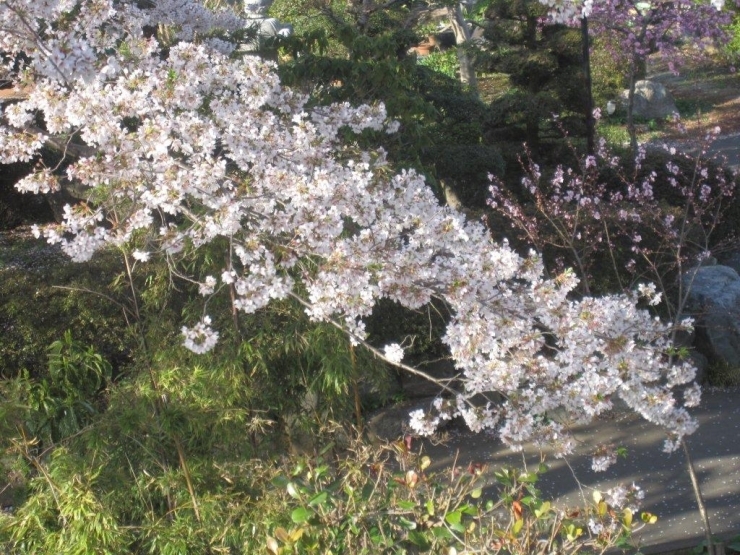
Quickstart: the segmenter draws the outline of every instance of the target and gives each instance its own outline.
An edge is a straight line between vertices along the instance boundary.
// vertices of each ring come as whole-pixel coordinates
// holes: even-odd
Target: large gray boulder
[[[674,100],[670,94],[661,83],[648,80],[642,80],[635,83],[635,91],[633,112],[633,116],[648,119],[662,119],[678,113]],[[623,106],[626,108],[628,104],[628,90],[624,90],[620,96]]]
[[[729,266],[715,265],[696,268],[686,273],[683,278],[684,287],[690,288],[685,313],[694,317],[697,326],[705,332],[710,352],[705,353],[711,357],[724,362],[731,367],[740,369],[740,274]]]
[[[246,52],[256,52],[263,48],[269,40],[279,36],[288,37],[293,34],[293,29],[292,25],[281,22],[275,18],[257,17],[251,17],[246,20],[250,28],[255,32],[256,36],[251,40],[242,44],[240,50]]]

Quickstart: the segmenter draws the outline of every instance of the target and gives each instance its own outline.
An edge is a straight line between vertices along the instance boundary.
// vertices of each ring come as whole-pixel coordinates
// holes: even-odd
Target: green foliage
[[[282,82],[307,90],[316,104],[348,101],[354,104],[384,102],[390,116],[400,122],[400,131],[393,135],[366,133],[359,137],[347,136],[348,142],[357,142],[362,146],[382,145],[398,166],[413,166],[426,174],[434,186],[440,179],[448,182],[464,202],[482,207],[488,185],[487,172],[501,173],[503,164],[496,146],[484,145],[483,124],[488,118],[486,106],[474,94],[464,91],[454,73],[458,64],[453,51],[441,52],[420,60],[406,54],[409,47],[419,42],[420,36],[407,28],[405,21],[410,17],[410,6],[401,4],[374,12],[367,22],[362,22],[340,2],[331,3],[326,9],[309,8],[306,13],[292,4],[278,2],[273,5],[272,14],[292,23],[296,30],[295,36],[284,42],[286,55],[280,66]]]
[[[560,552],[571,553],[588,546],[599,548],[626,544],[634,527],[626,512],[617,517],[621,523],[609,534],[590,536],[585,529],[589,518],[609,524],[615,514],[602,500],[568,516],[540,497],[535,486],[540,474],[504,469],[495,473],[497,487],[484,489],[484,468],[472,465],[467,471],[438,474],[429,471],[431,459],[412,455],[402,441],[375,449],[355,440],[341,456],[330,456],[333,444],[327,444],[321,455],[290,457],[270,465],[255,459],[220,461],[201,467],[191,455],[199,518],[189,502],[181,473],[151,464],[152,454],[134,448],[126,457],[109,448],[95,465],[60,446],[46,461],[33,460],[39,472],[28,481],[29,498],[18,509],[0,516],[0,539],[16,553],[181,553],[185,552],[274,553],[320,553],[438,552],[442,548],[485,549],[525,555],[543,540]],[[124,461],[129,467],[111,468]]]
[[[301,306],[289,301],[274,303],[269,309],[244,318],[244,327],[253,331],[241,345],[240,352],[246,367],[256,379],[251,387],[259,389],[260,402],[270,407],[270,414],[287,426],[314,427],[318,421],[331,417],[336,419],[347,418],[355,409],[355,388],[361,387],[367,394],[365,402],[373,398],[372,405],[385,404],[390,396],[393,379],[387,366],[362,349],[354,349],[345,335],[331,325],[310,323]],[[297,413],[308,419],[301,424],[293,421]],[[290,436],[294,430],[286,429]]]
[[[285,368],[277,391],[265,395],[271,374],[280,374],[280,364],[302,365],[302,381],[313,375],[315,387],[326,393],[346,390],[338,365],[348,361],[354,369],[366,364],[327,329],[319,327],[284,335],[281,318],[292,318],[294,307],[283,305],[283,312],[264,311],[249,323],[269,326],[236,352],[225,347],[191,361],[164,349],[148,362],[139,356],[123,378],[109,382],[110,368],[96,351],[82,346],[68,335],[51,346],[48,378],[37,379],[24,375],[3,381],[0,388],[1,476],[14,493],[13,509],[0,514],[0,543],[15,553],[181,553],[185,552],[274,553],[341,553],[416,552],[451,546],[470,548],[497,545],[511,553],[528,553],[534,542],[547,538],[566,552],[585,542],[600,546],[626,537],[631,528],[619,528],[617,536],[592,538],[582,533],[587,516],[608,514],[592,508],[581,511],[582,519],[565,518],[537,496],[535,475],[509,471],[497,474],[500,487],[484,494],[482,468],[473,466],[466,472],[435,474],[429,471],[431,460],[415,456],[404,441],[379,448],[369,446],[342,425],[327,426],[328,415],[319,416],[310,430],[313,446],[305,455],[282,456],[280,415],[301,403],[301,380],[290,379],[296,369]],[[68,415],[57,410],[84,405],[97,408],[55,434],[47,430],[50,416],[64,420]],[[327,381],[328,364],[340,375]],[[46,382],[43,396],[34,393]]]
[[[49,348],[49,361],[48,376],[31,385],[28,397],[28,404],[39,417],[26,424],[32,436],[55,443],[84,428],[98,411],[95,405],[96,395],[111,378],[111,365],[90,347],[85,347],[80,343],[72,339],[71,331],[66,331],[62,340],[55,341]],[[24,378],[28,380],[27,374]]]
[[[736,12],[732,21],[727,30],[730,37],[730,39],[724,47],[725,55],[731,60],[737,60],[740,55],[740,12]]]
[[[472,464],[466,471],[443,473],[430,472],[431,458],[412,455],[402,441],[386,448],[396,457],[396,462],[388,460],[387,453],[367,448],[356,449],[352,456],[332,462],[321,457],[296,461],[271,481],[274,487],[268,501],[280,508],[266,525],[270,532],[264,539],[264,548],[275,555],[316,552],[358,554],[381,553],[454,553],[458,550],[494,553],[533,554],[546,545],[549,552],[574,553],[582,548],[601,550],[615,545],[626,546],[632,530],[637,527],[628,511],[618,515],[600,498],[594,504],[568,514],[558,511],[550,502],[542,500],[536,487],[540,471],[529,473],[504,468],[494,474],[496,486],[483,488],[484,467]],[[589,518],[611,531],[594,537],[586,531]]]
[[[502,0],[491,2],[486,12],[489,23],[485,36],[495,45],[481,63],[486,71],[509,75],[510,86],[507,91],[492,101],[485,136],[489,142],[498,144],[502,141],[519,144],[525,141],[536,158],[550,154],[550,142],[545,148],[543,141],[561,140],[563,129],[571,136],[584,136],[586,132],[583,108],[586,104],[586,84],[582,68],[582,52],[580,30],[559,25],[539,24],[547,9],[537,0],[512,2]],[[507,168],[516,178],[518,160],[505,157]],[[552,120],[555,113],[558,117],[557,123]]]
[[[604,34],[592,37],[590,55],[592,79],[592,91],[594,99],[594,105],[601,108],[603,117],[606,117],[606,105],[609,100],[616,102],[620,94],[627,86],[625,68],[621,66],[612,54],[613,49],[618,47],[607,41],[615,39]]]
[[[737,387],[740,383],[740,368],[732,366],[725,362],[719,361],[714,361],[707,367],[707,381],[714,386],[719,387]]]
[[[439,51],[431,52],[429,55],[418,58],[418,63],[424,67],[453,79],[457,78],[458,66],[459,66],[456,53],[454,49],[444,51]]]
[[[372,315],[368,318],[366,326],[370,343],[379,348],[402,339],[407,354],[414,358],[439,358],[448,353],[441,339],[450,315],[443,304],[435,301],[416,311],[409,310],[390,300],[384,299],[377,304]]]
[[[86,264],[74,264],[55,248],[18,233],[3,237],[0,255],[0,377],[16,376],[25,369],[33,376],[44,375],[47,370],[47,348],[66,329],[73,330],[75,338],[85,344],[92,345],[114,365],[114,370],[118,371],[127,359],[126,324],[120,307],[106,297],[106,285],[112,282],[121,269],[119,260],[113,252],[102,253]]]
[[[103,466],[87,466],[90,462],[79,459],[63,448],[56,448],[47,464],[38,464],[39,473],[28,482],[29,498],[13,514],[0,517],[0,540],[13,547],[15,553],[26,553],[83,555],[89,553],[118,554],[126,551],[126,534],[122,532],[113,514],[96,489],[96,481]]]

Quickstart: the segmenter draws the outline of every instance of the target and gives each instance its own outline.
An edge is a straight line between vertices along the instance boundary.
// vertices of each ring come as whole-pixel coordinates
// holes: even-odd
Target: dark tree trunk
[[[581,20],[582,46],[583,50],[583,70],[586,90],[584,112],[585,110],[586,124],[587,153],[592,156],[595,152],[595,121],[593,113],[594,109],[593,100],[590,58],[590,50],[588,24],[588,19],[584,16]]]

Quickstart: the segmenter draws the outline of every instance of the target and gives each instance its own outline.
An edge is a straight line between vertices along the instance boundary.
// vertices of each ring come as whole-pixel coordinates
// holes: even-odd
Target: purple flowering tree
[[[594,3],[589,15],[595,33],[610,33],[617,36],[620,49],[612,53],[617,59],[622,61],[627,70],[628,84],[627,123],[633,152],[637,153],[637,143],[633,117],[635,89],[635,83],[640,78],[648,56],[653,53],[659,52],[668,57],[670,69],[675,72],[680,59],[680,50],[683,45],[690,44],[699,50],[726,40],[726,26],[732,17],[728,11],[723,10],[724,2],[720,0],[708,2],[689,0],[676,0],[672,2],[632,0],[603,0]],[[589,7],[584,3],[584,12]]]

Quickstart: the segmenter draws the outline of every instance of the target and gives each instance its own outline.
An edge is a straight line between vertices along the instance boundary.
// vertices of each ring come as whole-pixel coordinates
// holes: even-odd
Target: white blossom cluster
[[[590,518],[587,524],[589,532],[593,535],[612,534],[622,529],[624,525],[623,520],[624,511],[630,511],[633,515],[637,513],[644,498],[644,491],[633,483],[630,487],[621,484],[604,492],[594,491],[593,496],[597,504],[605,504],[604,510],[598,509],[596,514]]]
[[[611,409],[613,397],[620,397],[633,409],[668,432],[670,449],[697,425],[674,395],[673,388],[692,381],[695,371],[684,362],[677,367],[669,363],[669,328],[637,307],[633,296],[574,299],[569,295],[578,281],[571,272],[548,279],[536,254],[521,258],[506,244],[495,244],[485,227],[440,204],[422,177],[410,169],[391,176],[382,150],[354,155],[339,142],[343,128],[395,131],[382,105],[355,108],[346,103],[309,111],[306,97],[281,86],[273,67],[255,58],[233,59],[203,43],[182,41],[164,51],[141,31],[158,14],[167,23],[200,11],[192,1],[159,1],[154,11],[138,10],[133,3],[90,0],[71,16],[72,1],[6,0],[0,3],[0,25],[18,31],[0,36],[0,50],[27,53],[32,62],[21,77],[32,92],[0,121],[0,160],[30,159],[51,135],[90,150],[70,162],[65,178],[90,194],[89,201],[65,209],[63,224],[42,230],[48,241],[59,243],[74,260],[86,260],[106,244],[123,245],[146,232],[146,251],[135,252],[139,262],[166,256],[175,264],[181,252],[227,238],[234,254],[218,277],[208,276],[198,289],[203,296],[231,289],[236,309],[252,313],[276,299],[303,293],[310,318],[340,322],[357,341],[364,337],[363,319],[383,297],[417,309],[434,298],[443,299],[453,314],[444,338],[465,384],[457,400],[437,403],[430,414],[414,413],[410,424],[419,434],[431,433],[442,420],[460,414],[474,431],[491,430],[515,450],[532,441],[555,446],[559,455],[571,452],[574,442],[567,429]],[[185,347],[199,353],[213,349],[219,337],[207,315],[193,327],[182,326]],[[42,168],[19,185],[23,191],[40,192],[54,188],[51,174]],[[472,407],[471,399],[494,392],[502,395],[503,402]],[[395,343],[384,351],[390,362],[401,363],[404,350]],[[46,129],[36,130],[29,124],[41,113]],[[698,390],[688,389],[686,405],[697,401]],[[70,17],[71,24],[55,25],[60,17]]]
[[[552,21],[556,23],[569,24],[581,19],[589,17],[594,9],[594,4],[606,3],[614,0],[539,0],[541,4],[549,8],[549,16]],[[724,8],[725,0],[709,0],[709,4],[719,12]]]
[[[593,0],[573,1],[575,0],[540,0],[540,3],[549,8],[549,14],[552,21],[558,23],[568,24],[582,17],[588,17],[591,12],[593,4]]]
[[[635,513],[639,510],[641,504],[645,496],[644,491],[634,483],[629,486],[619,485],[605,492],[605,498],[608,504],[618,510],[624,509],[628,509]]]
[[[215,30],[231,32],[244,28],[248,23],[244,19],[240,18],[232,11],[226,8],[216,11],[208,9],[196,0],[155,0],[153,8],[145,11],[147,20],[155,25],[161,23],[174,26],[177,30],[176,37],[182,40],[191,41],[198,36],[205,36]],[[223,41],[218,40],[212,44],[217,50],[224,52],[223,48],[231,53]],[[207,42],[213,42],[213,37]]]
[[[215,346],[218,341],[219,334],[210,327],[211,321],[210,317],[206,316],[192,328],[182,326],[182,333],[184,338],[183,345],[190,350],[197,354],[202,354],[208,352]]]
[[[386,359],[390,362],[394,364],[399,364],[402,360],[404,356],[404,351],[402,347],[396,343],[387,345],[384,349],[384,354]]]

